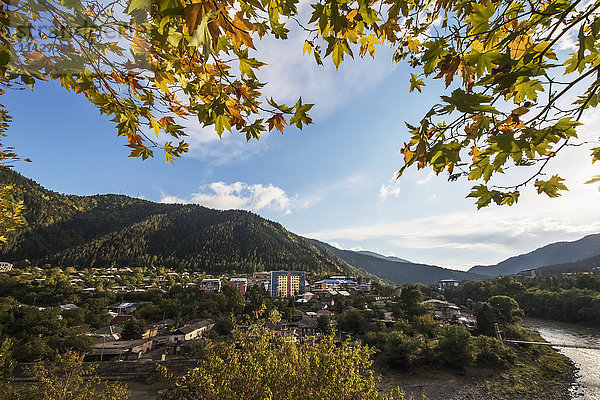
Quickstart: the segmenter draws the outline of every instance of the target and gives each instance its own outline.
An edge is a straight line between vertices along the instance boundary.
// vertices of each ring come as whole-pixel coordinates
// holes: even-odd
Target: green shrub
[[[483,335],[473,339],[475,351],[475,358],[477,365],[483,366],[487,366],[504,368],[514,361],[515,355],[514,351],[497,339]]]
[[[462,369],[472,363],[474,359],[474,355],[471,335],[462,325],[448,325],[443,328],[441,334],[438,345],[442,362],[450,366]]]

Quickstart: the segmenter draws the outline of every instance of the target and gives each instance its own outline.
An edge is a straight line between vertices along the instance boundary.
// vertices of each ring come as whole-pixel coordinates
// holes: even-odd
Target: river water
[[[583,400],[600,400],[600,350],[592,349],[562,348],[555,348],[560,352],[570,358],[575,364],[579,370],[577,377],[577,384],[572,387],[571,391],[572,399]],[[579,325],[553,321],[529,318],[527,318],[523,321],[523,325],[539,332],[542,337],[549,342],[554,343],[595,346],[600,346],[600,328],[587,327]]]

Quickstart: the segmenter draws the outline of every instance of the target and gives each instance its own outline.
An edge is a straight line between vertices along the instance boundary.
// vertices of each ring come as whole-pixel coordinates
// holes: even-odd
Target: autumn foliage
[[[397,176],[410,167],[432,168],[435,173],[447,172],[450,181],[463,177],[476,182],[469,196],[475,198],[478,208],[492,204],[511,205],[518,201],[521,188],[531,183],[538,192],[555,198],[567,188],[559,174],[545,174],[555,156],[566,147],[580,145],[576,129],[585,110],[598,106],[600,17],[598,3],[575,0],[546,1],[494,0],[320,0],[311,2],[307,21],[297,0],[117,0],[106,4],[98,0],[53,0],[31,1],[4,0],[0,8],[0,84],[6,87],[25,85],[32,87],[39,80],[57,80],[66,89],[82,94],[115,122],[119,135],[126,137],[131,156],[145,159],[161,148],[168,162],[188,151],[185,127],[192,118],[222,135],[225,131],[240,132],[249,140],[258,139],[266,132],[293,125],[300,129],[313,121],[308,114],[312,106],[299,99],[292,107],[263,96],[264,82],[258,81],[257,70],[268,67],[260,59],[260,38],[288,39],[292,23],[306,38],[301,52],[321,64],[329,57],[337,69],[347,57],[374,55],[378,45],[395,48],[394,61],[406,63],[416,71],[410,75],[410,92],[422,91],[428,79],[442,79],[447,90],[419,122],[407,124],[410,137],[402,148],[404,163]],[[523,179],[513,184],[500,184],[492,178],[516,168],[526,171]],[[593,161],[600,159],[600,147],[591,147]]]

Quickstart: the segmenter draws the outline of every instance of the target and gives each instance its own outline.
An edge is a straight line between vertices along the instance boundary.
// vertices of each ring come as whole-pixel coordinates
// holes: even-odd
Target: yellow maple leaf
[[[532,46],[533,42],[532,38],[528,35],[519,35],[507,46],[511,49],[510,54],[511,58],[516,60],[521,58],[531,46]]]

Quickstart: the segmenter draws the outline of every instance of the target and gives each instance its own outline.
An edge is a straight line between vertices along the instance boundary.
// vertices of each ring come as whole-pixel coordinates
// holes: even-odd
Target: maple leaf
[[[283,113],[277,113],[270,118],[265,121],[267,122],[269,127],[269,131],[271,131],[274,127],[278,130],[283,134],[284,125],[287,125],[287,123]]]
[[[413,92],[415,89],[421,92],[421,87],[426,85],[422,79],[418,79],[418,78],[417,74],[411,73],[410,85],[409,92]]]
[[[516,60],[521,58],[533,44],[532,38],[528,35],[518,35],[514,40],[510,42],[508,46],[510,49],[510,54],[511,58]]]
[[[535,186],[537,189],[538,194],[545,193],[548,197],[553,198],[558,197],[562,194],[559,193],[560,190],[569,190],[562,182],[565,180],[557,175],[553,175],[551,178],[545,181],[543,180],[535,180]]]
[[[308,116],[307,112],[312,108],[314,104],[302,104],[302,99],[300,98],[297,102],[294,108],[294,113],[290,120],[289,124],[294,124],[300,129],[302,129],[303,125],[310,124],[314,121]]]

